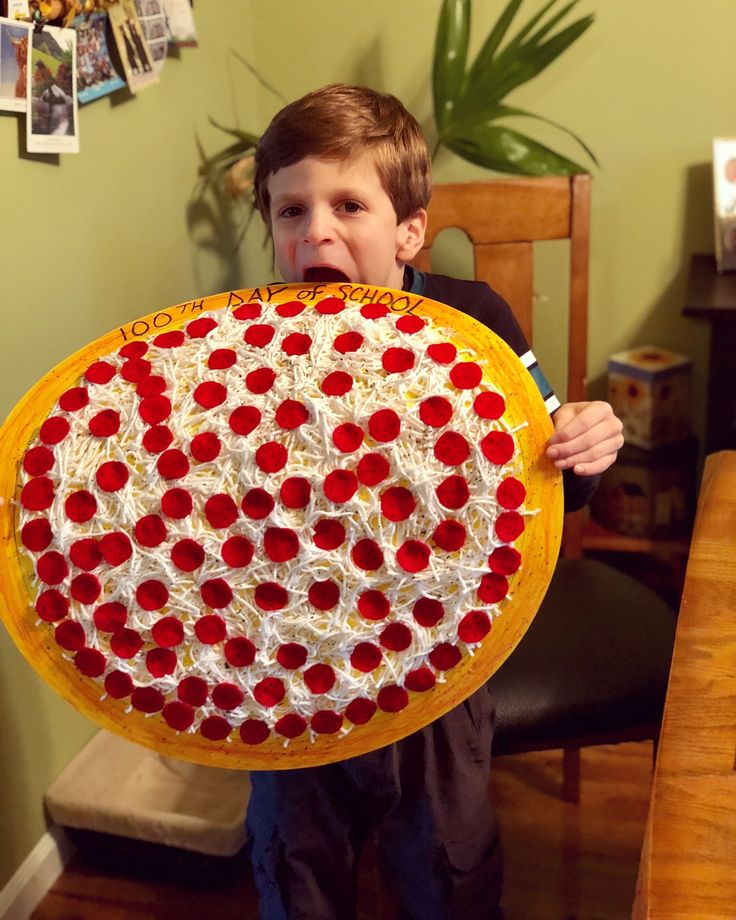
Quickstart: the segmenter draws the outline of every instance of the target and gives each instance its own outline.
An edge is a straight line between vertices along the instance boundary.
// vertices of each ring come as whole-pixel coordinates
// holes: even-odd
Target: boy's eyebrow
[[[331,191],[330,197],[341,199],[354,199],[363,200],[365,197],[365,191],[354,187],[337,187]],[[272,196],[271,200],[272,204],[281,203],[288,201],[297,200],[302,201],[306,196],[297,187],[292,190],[288,190]]]

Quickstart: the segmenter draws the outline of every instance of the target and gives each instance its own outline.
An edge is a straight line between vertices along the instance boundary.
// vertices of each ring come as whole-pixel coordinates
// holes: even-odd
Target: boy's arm
[[[622,424],[608,403],[600,401],[563,404],[553,415],[555,431],[549,442],[547,454],[557,468],[562,470],[565,481],[565,511],[574,510],[585,505],[597,487],[600,474],[614,462],[618,451],[623,444]]]

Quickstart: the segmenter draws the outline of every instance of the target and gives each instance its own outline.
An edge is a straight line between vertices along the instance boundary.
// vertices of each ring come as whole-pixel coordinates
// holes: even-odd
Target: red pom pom
[[[86,635],[84,629],[79,623],[69,620],[65,620],[56,627],[54,635],[56,643],[61,647],[69,651],[77,651],[85,646],[86,640]]]
[[[251,433],[259,424],[261,420],[261,413],[259,409],[253,406],[245,406],[237,407],[231,414],[229,418],[229,426],[234,433],[245,436]]]
[[[396,328],[405,334],[412,335],[420,331],[426,325],[425,320],[417,316],[410,314],[399,317],[396,323]]]
[[[205,556],[205,552],[203,547],[195,541],[191,539],[181,539],[171,548],[171,556],[173,564],[181,571],[190,572],[195,570],[203,563]]]
[[[186,332],[190,338],[200,338],[205,337],[208,333],[217,328],[217,323],[213,318],[205,316],[193,321],[189,322],[186,327]]]
[[[21,492],[21,503],[26,510],[36,511],[45,510],[50,507],[53,502],[54,494],[54,487],[52,481],[46,477],[37,477],[29,481],[23,488]]]
[[[144,422],[153,425],[160,423],[169,417],[172,411],[172,407],[170,399],[164,395],[156,395],[154,396],[148,396],[142,399],[138,408],[139,415]]]
[[[129,476],[129,472],[125,463],[118,461],[106,461],[100,465],[96,473],[96,480],[99,487],[102,491],[113,492],[118,491],[127,483]]]
[[[185,341],[185,336],[183,330],[174,330],[161,333],[154,337],[152,344],[157,347],[164,349],[174,348],[180,346]]]
[[[116,633],[125,626],[127,618],[127,611],[123,604],[116,602],[106,602],[95,609],[93,616],[94,623],[98,630],[109,633]]]
[[[395,486],[387,489],[382,493],[380,500],[382,514],[388,519],[394,522],[399,522],[408,519],[414,511],[416,507],[416,501],[410,490],[404,487]]]
[[[431,396],[424,400],[420,403],[419,414],[420,418],[423,423],[432,427],[441,427],[447,424],[451,419],[453,412],[452,405],[449,400],[441,396]]]
[[[104,673],[107,663],[105,657],[100,651],[89,648],[83,648],[78,651],[74,657],[74,664],[82,674],[88,677],[95,678],[99,677]]]
[[[450,372],[450,378],[455,387],[459,389],[472,389],[480,384],[482,377],[482,368],[475,362],[462,362],[455,365]]]
[[[226,540],[221,549],[221,554],[224,562],[232,568],[242,568],[248,565],[252,560],[254,553],[254,546],[247,538],[240,536],[233,536]]]
[[[356,725],[362,725],[367,723],[373,716],[377,709],[377,705],[374,701],[364,698],[356,698],[349,703],[345,711],[345,715],[349,721]]]
[[[343,544],[346,538],[346,532],[344,526],[338,521],[326,518],[322,518],[315,524],[313,540],[316,546],[324,550],[332,550],[337,548]]]
[[[168,616],[160,619],[154,623],[151,629],[152,637],[157,644],[164,648],[170,648],[180,644],[183,640],[185,635],[183,624],[175,617]]]
[[[375,320],[384,317],[390,313],[389,308],[383,304],[373,303],[363,305],[360,309],[361,315],[365,318]]]
[[[312,339],[309,335],[300,333],[291,333],[282,340],[281,349],[288,355],[293,356],[302,355],[308,353],[312,343]]]
[[[420,541],[414,540],[406,540],[399,548],[396,555],[397,562],[404,570],[411,573],[415,573],[424,569],[428,566],[431,553],[430,547],[426,544]]]
[[[303,645],[293,642],[289,642],[281,645],[277,651],[277,661],[283,667],[290,670],[298,669],[304,665],[308,656],[308,651]]]
[[[69,421],[62,417],[58,416],[49,418],[40,425],[39,436],[40,440],[46,444],[54,445],[59,443],[68,433],[70,429]]]
[[[207,520],[211,526],[216,529],[223,529],[228,527],[235,522],[239,513],[237,504],[228,494],[220,493],[210,497],[205,503],[204,509]]]
[[[499,602],[507,596],[508,590],[508,583],[506,578],[502,575],[490,573],[483,576],[477,592],[479,598],[483,603],[494,604]]]
[[[262,394],[270,390],[276,378],[276,373],[270,368],[259,368],[247,374],[245,380],[247,389],[254,394]]]
[[[450,343],[439,343],[429,345],[427,349],[427,353],[430,358],[437,363],[445,365],[452,363],[455,359],[457,354],[457,350],[455,346]]]
[[[509,477],[501,482],[497,489],[496,495],[498,503],[503,507],[507,509],[514,509],[520,506],[523,502],[526,496],[526,489],[522,482],[512,477]]]
[[[287,399],[282,402],[277,409],[275,415],[275,419],[278,426],[286,430],[292,430],[297,428],[304,423],[309,420],[309,413],[305,405],[297,400]]]
[[[375,621],[385,619],[390,612],[390,604],[388,600],[380,590],[374,589],[370,589],[363,592],[358,599],[358,607],[359,611],[364,618],[368,620]]]
[[[515,511],[507,511],[498,516],[494,524],[494,528],[497,535],[500,540],[507,543],[513,542],[524,531],[524,519],[521,514]]]
[[[278,733],[287,738],[292,739],[302,734],[306,729],[308,724],[305,718],[295,713],[288,713],[275,723],[274,730]]]
[[[270,473],[278,472],[286,465],[288,458],[288,452],[286,446],[274,441],[270,441],[258,447],[255,453],[255,460],[257,465],[263,472]]]
[[[167,490],[162,497],[161,502],[162,512],[168,517],[172,519],[179,520],[185,518],[192,512],[193,506],[192,498],[190,494],[186,489],[180,488],[174,488]]]
[[[229,584],[223,578],[215,578],[203,582],[200,587],[200,592],[203,603],[207,606],[213,608],[222,608],[230,604],[233,598],[233,592]]]
[[[398,347],[389,347],[384,352],[382,359],[382,366],[387,373],[402,373],[407,371],[414,367],[415,359],[414,353],[409,349]]]
[[[262,312],[262,308],[260,304],[256,303],[246,304],[238,307],[232,311],[232,315],[237,319],[243,321],[259,318]]]
[[[137,340],[126,344],[119,349],[118,354],[124,358],[130,358],[141,357],[148,352],[148,345],[143,341]]]
[[[21,530],[21,541],[26,548],[33,552],[40,552],[47,548],[53,537],[53,535],[49,521],[45,518],[37,518],[26,523]],[[79,567],[84,567],[79,565],[72,556],[72,561]],[[74,549],[75,543],[71,549]]]
[[[271,561],[279,563],[293,559],[299,553],[299,540],[295,531],[288,528],[268,527],[265,532],[264,539],[264,551]]]
[[[152,676],[158,678],[170,675],[176,670],[177,662],[177,656],[171,649],[163,648],[153,648],[146,655],[145,662],[146,668]]]
[[[470,453],[470,448],[467,441],[461,434],[451,431],[442,433],[435,443],[434,448],[434,454],[437,460],[447,465],[456,466],[461,464],[466,461]]]
[[[195,401],[204,408],[209,409],[214,408],[224,403],[227,397],[227,389],[223,384],[213,381],[205,381],[197,386],[193,395]]]
[[[436,670],[441,671],[449,670],[454,667],[460,662],[462,655],[459,649],[455,646],[449,643],[441,643],[432,650],[428,657],[431,664]]]
[[[256,701],[261,705],[269,708],[278,704],[283,698],[285,694],[285,690],[283,682],[279,679],[274,677],[266,677],[257,683],[253,689],[253,695]]]
[[[490,619],[485,611],[478,610],[474,610],[465,615],[458,626],[458,637],[463,641],[470,644],[479,642],[487,635],[491,628],[491,624]]]
[[[69,611],[69,600],[56,589],[49,589],[40,593],[36,601],[35,609],[40,619],[46,622],[56,622],[65,618]]]
[[[275,333],[275,328],[269,324],[253,324],[248,328],[244,334],[244,341],[251,346],[261,348],[267,346],[273,338]]]
[[[136,590],[136,600],[141,607],[146,610],[154,610],[163,608],[167,603],[169,594],[168,590],[163,583],[155,579],[150,579],[141,583]]]
[[[110,381],[116,372],[115,368],[109,363],[103,361],[99,361],[92,364],[87,370],[84,375],[85,379],[91,383],[100,384],[104,385]]]
[[[177,449],[170,449],[164,451],[159,457],[157,461],[157,468],[162,477],[169,480],[183,477],[188,473],[190,465],[188,459],[184,453]]]
[[[244,497],[241,507],[245,515],[256,520],[261,520],[268,516],[274,508],[275,504],[274,500],[270,494],[261,488],[253,488],[248,491]]]
[[[59,399],[59,407],[68,412],[77,411],[89,403],[89,397],[88,390],[84,387],[78,386],[67,390]]]
[[[382,688],[379,692],[377,698],[377,703],[381,710],[385,712],[394,713],[402,710],[408,705],[409,699],[407,691],[403,688],[395,685],[390,685]]]
[[[179,699],[183,702],[194,707],[202,706],[206,702],[208,695],[208,687],[206,682],[202,678],[194,676],[189,676],[180,681],[177,688],[177,694]]]
[[[513,437],[506,432],[498,431],[493,431],[484,437],[480,443],[481,450],[486,458],[492,463],[498,465],[502,465],[509,461],[513,456],[514,452],[514,444]]]
[[[54,551],[50,551],[41,556],[37,562],[36,569],[39,579],[46,584],[53,585],[61,583],[68,576],[68,568],[67,563],[64,557],[61,553]]]
[[[132,556],[132,545],[130,539],[125,533],[119,532],[113,532],[107,534],[100,539],[100,549],[103,557],[107,563],[113,566],[119,566]]]
[[[150,375],[137,384],[136,391],[137,395],[141,397],[154,397],[162,395],[167,387],[167,382],[163,377],[156,375]]]
[[[337,297],[328,297],[323,299],[316,304],[316,309],[320,314],[327,315],[332,315],[337,314],[343,311],[345,307],[345,300]]]
[[[411,630],[405,625],[401,623],[391,623],[384,628],[379,637],[380,644],[384,647],[392,651],[403,651],[409,647],[411,643],[412,635]]]
[[[104,686],[106,692],[112,699],[122,699],[130,695],[134,688],[133,680],[130,675],[119,670],[113,670],[105,677]]]
[[[194,459],[200,462],[208,462],[213,460],[219,455],[221,448],[221,443],[217,435],[211,432],[202,432],[193,438],[190,445],[190,451]]]
[[[304,681],[308,688],[312,693],[319,694],[325,693],[332,689],[336,680],[336,676],[332,667],[323,663],[319,663],[312,666],[304,672]]]
[[[213,715],[208,717],[203,720],[200,726],[200,732],[202,736],[208,740],[217,741],[221,741],[228,737],[233,727],[222,717]]]
[[[361,483],[367,486],[373,486],[383,481],[388,475],[390,471],[390,466],[388,460],[378,453],[370,453],[364,455],[359,461],[357,467],[357,476]]]
[[[502,546],[493,550],[488,559],[488,564],[492,571],[497,574],[506,576],[515,573],[519,568],[521,561],[521,555],[518,550],[510,546]]]
[[[433,628],[444,617],[445,611],[441,602],[435,599],[425,597],[421,597],[415,603],[413,607],[413,615],[416,621],[421,625],[428,628]]]
[[[285,588],[278,584],[273,582],[265,582],[256,586],[254,594],[254,599],[256,604],[260,609],[268,611],[280,610],[287,606],[288,602],[288,593]]]
[[[353,452],[361,446],[364,436],[362,429],[357,425],[353,423],[344,423],[335,428],[332,435],[333,442],[336,448],[342,452],[346,453]]]
[[[97,510],[97,504],[96,500],[92,494],[85,490],[79,490],[69,495],[65,502],[65,512],[68,518],[77,523],[83,523],[91,519],[95,514]]]
[[[334,341],[334,346],[337,351],[342,354],[352,353],[358,350],[362,345],[364,341],[364,337],[360,333],[353,331],[350,331],[337,335]]]
[[[409,672],[406,676],[404,682],[406,688],[415,692],[425,692],[433,687],[437,681],[434,672],[430,669],[426,667],[421,667]]]
[[[291,318],[300,314],[304,311],[306,305],[302,302],[298,300],[294,300],[278,305],[276,308],[276,313],[283,318]]]
[[[166,525],[158,515],[152,514],[143,517],[137,521],[134,528],[134,532],[136,540],[140,545],[151,548],[159,545],[166,539],[167,533]]]
[[[391,409],[383,409],[375,412],[370,418],[368,424],[369,433],[374,440],[378,442],[385,443],[392,441],[399,435],[401,428],[401,422],[397,413]]]
[[[151,374],[152,370],[151,362],[142,358],[130,358],[124,362],[121,368],[121,376],[126,380],[133,383],[137,383],[141,381]]]
[[[23,460],[23,468],[30,476],[42,476],[52,468],[54,464],[54,456],[51,450],[44,446],[37,446],[27,451]]]
[[[149,453],[159,454],[166,450],[173,441],[173,435],[169,428],[165,426],[155,426],[147,430],[142,439],[143,446]]]
[[[236,352],[229,348],[218,348],[211,353],[208,359],[208,367],[211,369],[226,369],[232,366],[236,363],[237,357]]]
[[[338,604],[340,597],[340,590],[338,585],[334,581],[327,579],[328,580],[317,581],[312,583],[308,591],[308,597],[311,604],[316,608],[322,610],[327,610],[332,609]]]
[[[240,738],[244,743],[252,745],[263,743],[270,736],[270,730],[265,722],[255,719],[248,719],[242,723],[239,730]]]
[[[311,728],[318,734],[333,734],[341,729],[343,722],[343,718],[339,713],[329,710],[320,710],[315,713],[311,720]]]
[[[237,685],[230,682],[224,682],[214,687],[212,693],[212,700],[218,708],[228,711],[236,708],[242,704],[244,699],[243,691]]]
[[[455,552],[462,548],[466,539],[466,527],[460,522],[452,520],[444,520],[438,525],[433,534],[433,539],[436,545],[441,549],[448,552]]]
[[[357,476],[349,470],[338,469],[330,472],[325,478],[323,487],[325,496],[331,501],[337,503],[344,503],[351,499],[357,490],[358,486]]]
[[[368,673],[378,667],[383,659],[383,654],[380,648],[374,644],[369,642],[360,642],[355,648],[350,656],[351,665],[356,669],[364,673]]]
[[[473,407],[476,413],[482,418],[495,420],[501,417],[505,410],[505,401],[498,393],[492,392],[482,392],[476,396],[473,403]]]
[[[289,477],[281,484],[279,496],[282,502],[287,508],[294,509],[304,508],[309,504],[311,493],[311,486],[308,479],[301,477]]]
[[[71,596],[81,604],[88,605],[94,603],[101,593],[101,586],[98,578],[94,575],[90,573],[85,573],[76,576],[71,580],[70,591]]]
[[[194,630],[197,638],[204,644],[212,645],[224,640],[227,632],[225,621],[220,616],[212,614],[200,617],[195,623]]]
[[[469,490],[466,479],[459,475],[453,475],[446,478],[436,489],[436,494],[440,504],[447,508],[455,510],[464,506],[467,502],[469,498]]]
[[[351,375],[342,371],[334,371],[326,376],[323,381],[320,388],[325,395],[332,396],[340,396],[344,395],[352,389],[354,382]]]
[[[256,652],[256,647],[250,640],[245,637],[235,637],[226,641],[224,647],[224,654],[225,658],[230,665],[234,667],[244,667],[249,665],[254,661]]]
[[[351,557],[355,565],[359,568],[365,571],[374,571],[378,569],[383,565],[384,557],[382,550],[376,541],[367,538],[358,541],[353,548],[351,552]]]
[[[97,540],[93,538],[84,538],[76,541],[72,544],[69,550],[69,557],[72,563],[77,567],[86,571],[90,571],[97,567],[102,561],[102,554]],[[42,523],[48,524],[45,519],[41,519]],[[49,542],[51,533],[49,526]]]
[[[195,713],[192,707],[182,702],[174,701],[164,705],[162,712],[162,716],[168,726],[176,731],[186,731],[193,724]]]
[[[93,416],[89,423],[89,430],[92,435],[96,437],[109,437],[117,433],[120,427],[120,418],[119,413],[111,409],[105,409]]]
[[[117,656],[124,659],[131,659],[135,657],[143,646],[143,639],[137,631],[129,628],[124,628],[114,633],[110,641],[110,647],[113,653]]]

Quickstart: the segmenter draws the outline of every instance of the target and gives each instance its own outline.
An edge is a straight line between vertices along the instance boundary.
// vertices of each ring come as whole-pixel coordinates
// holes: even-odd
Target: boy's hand
[[[558,469],[572,468],[576,475],[587,476],[601,473],[613,463],[624,441],[622,434],[623,424],[614,414],[610,405],[602,401],[566,403],[553,414],[554,432],[547,448],[547,455]]]

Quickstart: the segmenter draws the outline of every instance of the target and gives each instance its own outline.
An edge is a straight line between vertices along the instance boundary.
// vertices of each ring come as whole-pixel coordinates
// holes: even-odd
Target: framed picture
[[[714,200],[715,232],[715,247],[717,267],[720,272],[732,270],[736,270],[736,137],[732,138],[715,138],[713,142]]]

